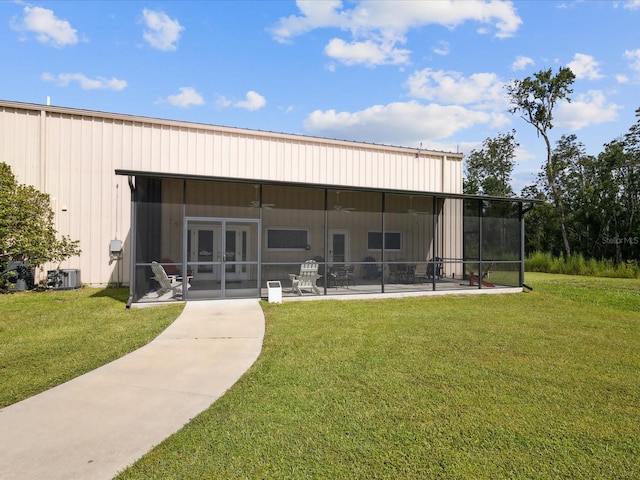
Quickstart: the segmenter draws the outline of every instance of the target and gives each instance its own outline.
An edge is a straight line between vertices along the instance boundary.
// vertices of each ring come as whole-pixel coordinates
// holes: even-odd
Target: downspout
[[[130,237],[130,271],[129,280],[130,294],[126,303],[126,307],[128,310],[133,302],[136,282],[135,268],[136,260],[136,231],[137,227],[136,208],[137,203],[136,192],[136,188],[134,184],[133,178],[130,174],[128,177],[128,182],[131,193],[131,214]]]
[[[47,142],[47,111],[43,107],[40,112],[39,165],[38,189],[43,192],[49,195],[51,202],[51,206],[54,212],[54,223],[56,231],[60,231],[59,218],[59,210],[57,207],[57,197],[52,197],[51,193],[48,189],[47,180],[47,159],[48,155]],[[43,277],[41,273],[39,273],[37,268],[36,277],[37,275],[37,281],[47,280],[47,277]]]
[[[46,106],[40,110],[40,153],[39,151],[40,159],[40,169],[39,173],[40,175],[38,189],[50,195],[51,193],[48,189],[48,158],[47,137],[49,112],[47,108],[51,103],[48,95],[46,101]],[[56,208],[56,217],[58,214]]]
[[[47,153],[46,142],[47,120],[47,112],[44,108],[40,112],[40,173],[39,184],[38,188],[46,193],[50,193],[47,188],[46,182],[47,178]],[[57,208],[56,210],[56,216],[57,214]]]
[[[445,193],[445,185],[446,181],[445,181],[447,177],[445,173],[445,168],[446,168],[448,164],[447,159],[447,155],[443,155],[442,158],[441,165],[440,192]],[[460,192],[456,192],[454,193],[458,193]]]

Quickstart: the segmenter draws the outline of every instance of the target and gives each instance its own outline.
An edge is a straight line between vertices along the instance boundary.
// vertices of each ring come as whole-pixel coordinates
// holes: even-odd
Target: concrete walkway
[[[261,350],[265,327],[264,317],[258,299],[243,300],[188,302],[182,314],[171,326],[148,345],[114,362],[50,390],[0,410],[0,480],[32,479],[37,480],[107,480],[132,463],[208,407],[235,383],[256,360]]]

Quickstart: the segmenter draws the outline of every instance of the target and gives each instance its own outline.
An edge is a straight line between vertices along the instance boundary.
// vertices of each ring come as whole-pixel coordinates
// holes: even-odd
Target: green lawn
[[[28,292],[0,296],[0,408],[24,399],[96,368],[120,357],[146,344],[167,327],[182,311],[183,305],[126,310],[125,305],[128,295],[128,289],[84,289],[70,291]]]
[[[120,479],[350,478],[407,479],[451,478],[470,479],[542,478],[640,479],[640,284],[639,280],[601,279],[528,273],[527,282],[535,291],[513,295],[455,296],[355,301],[292,302],[281,305],[264,304],[268,324],[263,353],[251,369],[228,393],[181,430],[120,475]]]
[[[280,305],[264,304],[268,324],[263,351],[255,365],[230,391],[180,431],[120,475],[119,479],[348,478],[410,479],[439,478],[537,478],[640,479],[640,281],[528,273],[527,280],[536,290],[515,295],[456,296],[347,301],[292,302]],[[180,314],[182,305],[127,310],[123,307],[128,293],[119,289],[0,295],[0,405],[4,406],[65,381],[119,357],[151,340]]]

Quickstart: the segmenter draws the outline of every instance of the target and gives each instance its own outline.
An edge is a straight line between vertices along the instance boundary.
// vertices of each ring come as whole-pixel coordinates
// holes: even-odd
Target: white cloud
[[[263,108],[266,104],[266,99],[261,95],[254,91],[248,91],[246,94],[245,100],[237,102],[233,104],[235,107],[245,109],[250,111],[254,111]]]
[[[369,40],[362,42],[354,42],[348,43],[340,39],[333,38],[325,48],[325,53],[330,57],[348,65],[363,64],[367,66],[373,66],[387,64],[403,64],[408,63],[409,55],[410,51],[408,50],[394,48],[392,43],[379,43]]]
[[[577,79],[583,79],[596,80],[603,77],[599,71],[599,63],[592,56],[580,53],[576,53],[572,62],[567,65],[576,76]]]
[[[32,7],[26,6],[24,9],[24,16],[21,22],[17,23],[12,20],[12,27],[16,30],[30,32],[35,34],[37,41],[44,44],[59,48],[69,45],[74,45],[78,42],[78,38],[76,29],[72,28],[68,21],[57,19],[52,10],[39,7]]]
[[[371,65],[409,63],[409,51],[396,48],[396,44],[406,43],[406,34],[410,29],[423,27],[427,25],[442,25],[452,29],[465,22],[476,22],[489,27],[485,31],[494,31],[497,38],[504,38],[513,36],[522,22],[511,2],[500,0],[474,1],[461,1],[457,0],[421,2],[406,0],[359,0],[352,9],[344,8],[342,1],[297,0],[297,4],[300,14],[281,18],[271,32],[275,40],[285,43],[295,37],[320,28],[328,28],[339,29],[350,32],[351,37],[350,41],[334,38],[324,51],[327,55],[349,65],[360,64]]]
[[[520,71],[525,69],[530,65],[535,65],[535,64],[534,60],[529,57],[519,55],[513,63],[511,67],[513,71]]]
[[[627,0],[629,1],[625,2],[624,7],[626,9],[633,10],[640,9],[640,0]]]
[[[215,103],[216,108],[220,110],[224,109],[232,105],[233,103],[232,101],[221,95],[218,95],[214,103]]]
[[[417,145],[424,139],[434,140],[447,138],[459,131],[481,124],[502,124],[507,119],[486,112],[476,111],[459,106],[443,106],[434,104],[424,105],[414,101],[397,102],[386,105],[378,105],[356,112],[338,112],[334,110],[323,111],[319,110],[312,112],[304,121],[305,130],[310,134],[335,138],[346,138],[370,142],[409,145]]]
[[[625,50],[624,55],[623,53],[623,58],[629,61],[629,67],[634,70],[640,71],[640,48],[635,50]]]
[[[336,64],[332,62],[325,65],[325,67],[326,69],[331,72],[335,72],[336,70]]]
[[[193,106],[198,106],[204,104],[204,100],[201,94],[191,87],[181,87],[179,89],[180,93],[178,94],[168,96],[167,100],[171,105],[186,108]]]
[[[145,9],[143,11],[144,24],[147,28],[143,33],[143,38],[148,42],[151,47],[164,51],[173,51],[177,49],[176,44],[180,38],[181,33],[184,29],[177,20],[170,19],[164,12]]]
[[[444,41],[439,41],[432,49],[433,52],[438,55],[444,56],[449,55],[450,51],[450,45],[448,42]]]
[[[465,78],[461,73],[453,71],[434,71],[428,68],[417,72],[410,76],[406,83],[409,90],[409,95],[416,98],[446,103],[465,104],[474,104],[478,107],[507,111],[507,101],[504,84],[494,73],[477,73]]]
[[[59,86],[65,87],[76,81],[83,90],[104,90],[121,91],[127,87],[127,82],[115,78],[107,79],[103,77],[90,78],[81,73],[61,73],[56,76],[49,73],[45,73],[40,76],[43,81],[54,82]]]
[[[558,104],[557,112],[555,116],[554,125],[560,127],[565,127],[572,131],[576,131],[585,127],[618,120],[618,112],[622,107],[612,103],[607,103],[604,93],[601,91],[593,90],[584,94],[578,95],[571,103],[565,102]]]
[[[281,18],[278,23],[271,31],[274,39],[285,44],[293,37],[304,34],[317,28],[322,28],[333,27],[344,28],[348,26],[348,18],[337,12],[342,6],[342,0],[321,1],[313,0],[308,1],[298,0],[296,3],[302,15],[300,16],[293,15]]]
[[[623,74],[619,74],[615,76],[617,82],[621,84],[625,84],[629,82],[630,81],[629,77]]]

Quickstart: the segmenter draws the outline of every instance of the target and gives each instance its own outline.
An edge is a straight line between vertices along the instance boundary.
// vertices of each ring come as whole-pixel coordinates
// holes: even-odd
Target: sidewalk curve
[[[188,302],[179,318],[152,342],[122,358],[52,389],[0,410],[0,479],[5,480],[103,480],[110,479],[207,408],[239,379],[256,360],[261,350],[265,329],[264,315],[257,299]]]

